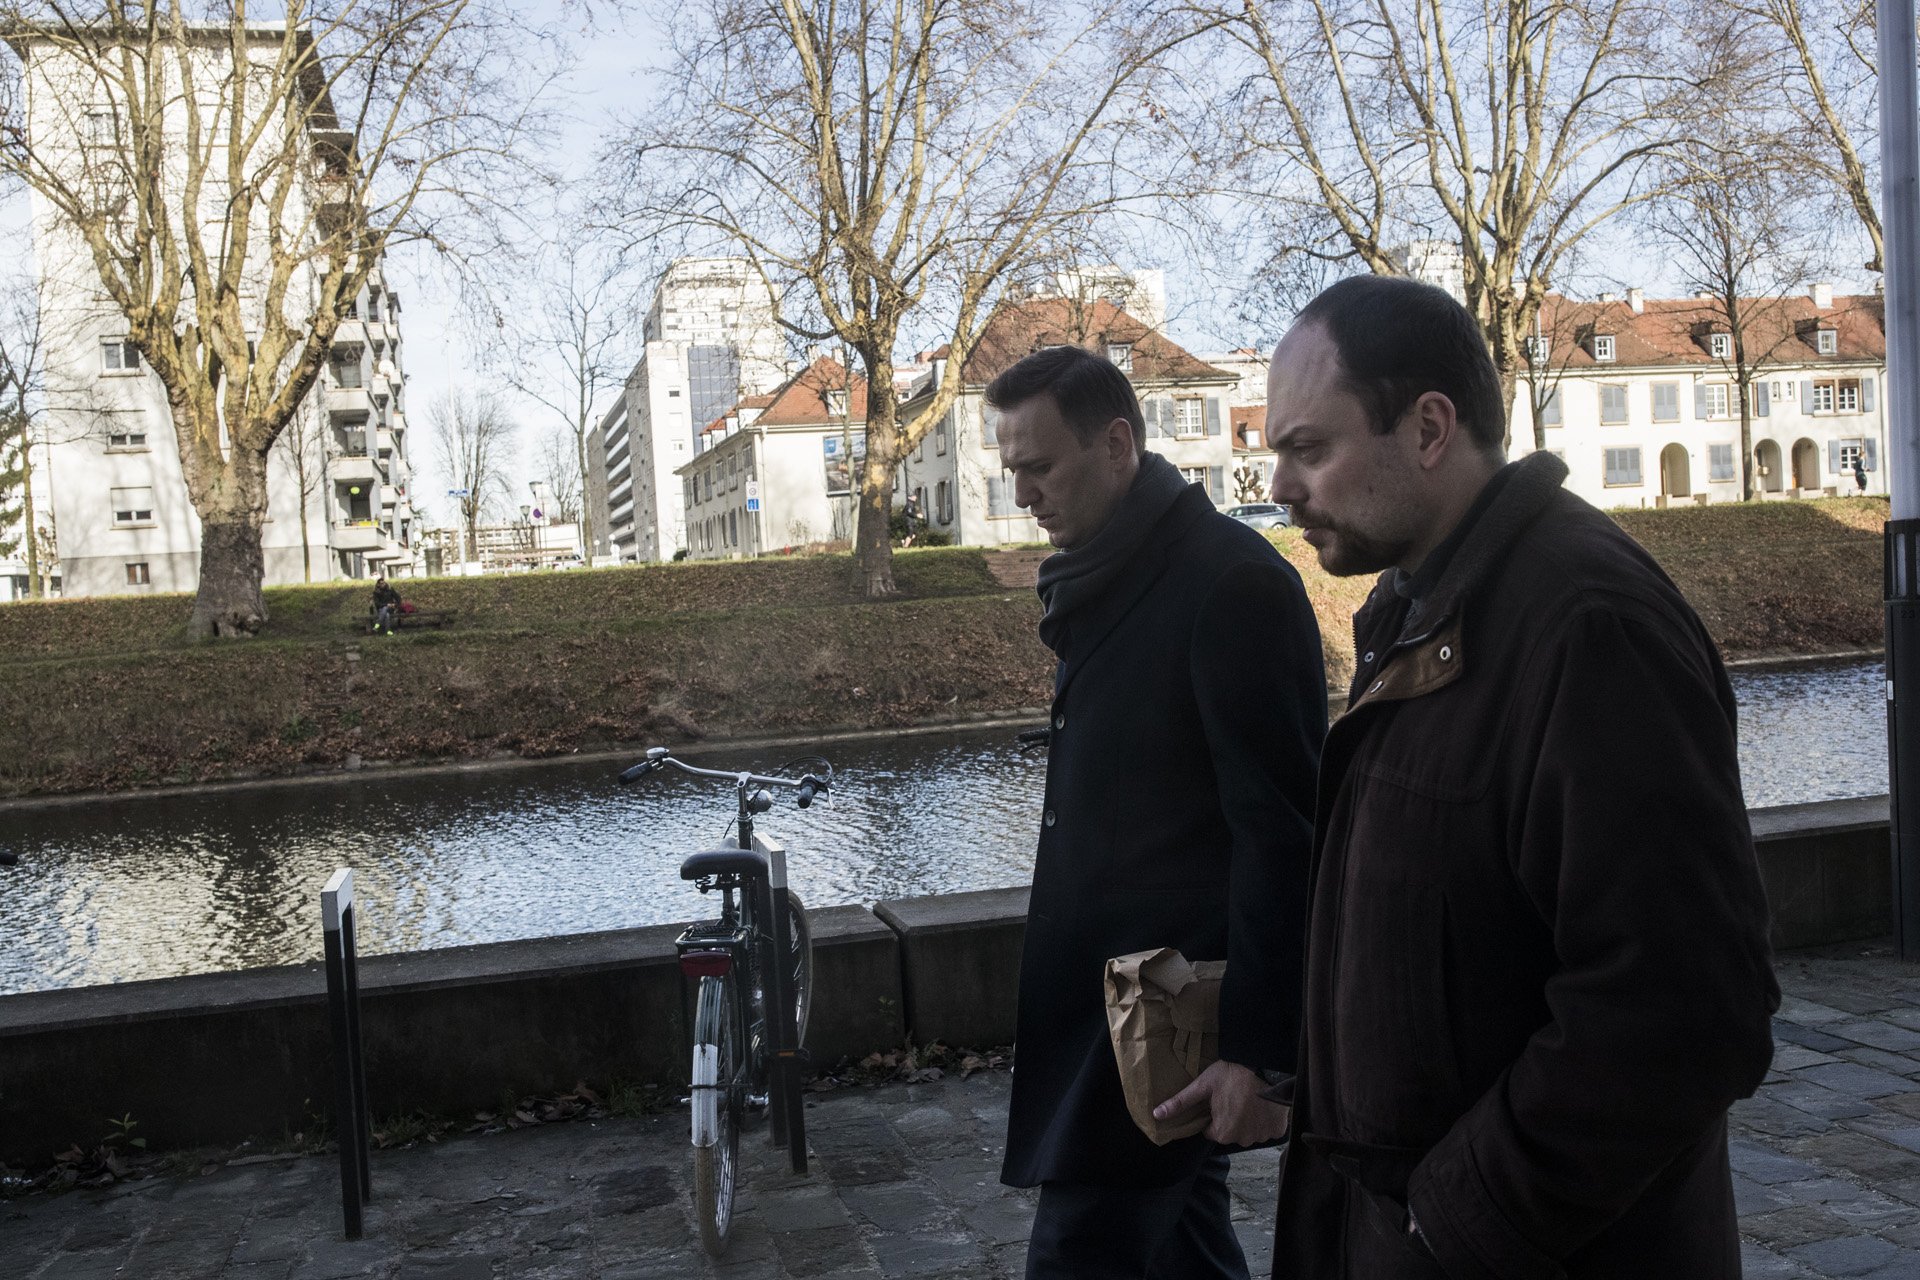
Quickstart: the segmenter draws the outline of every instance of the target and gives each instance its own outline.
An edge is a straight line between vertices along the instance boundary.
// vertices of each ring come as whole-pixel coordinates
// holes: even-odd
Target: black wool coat
[[[1321,775],[1309,934],[1305,1022],[1290,1141],[1282,1172],[1273,1275],[1301,1280],[1734,1280],[1741,1266],[1726,1141],[1726,1108],[1760,1084],[1771,1057],[1770,1015],[1779,999],[1770,966],[1767,912],[1737,770],[1734,698],[1718,655],[1697,617],[1653,560],[1609,518],[1562,489],[1563,463],[1541,453],[1513,465],[1415,616],[1383,579],[1355,620],[1357,667],[1349,710],[1331,727]],[[1426,1256],[1403,1231],[1409,1204],[1431,1247]]]
[[[1295,1056],[1313,783],[1327,710],[1319,630],[1297,574],[1261,534],[1216,512],[1201,488],[1185,489],[1103,594],[1071,616],[1053,703],[1047,781],[1021,971],[1016,1054],[1003,1181],[1021,1187],[1057,1180],[1123,1187],[1167,1186],[1190,1174],[1212,1146],[1199,1135],[1158,1148],[1139,1132],[1126,1111],[1105,1017],[1103,973],[1108,958],[1155,947],[1176,947],[1192,960],[1228,960],[1221,1006],[1221,1056],[1252,1067],[1292,1071]]]

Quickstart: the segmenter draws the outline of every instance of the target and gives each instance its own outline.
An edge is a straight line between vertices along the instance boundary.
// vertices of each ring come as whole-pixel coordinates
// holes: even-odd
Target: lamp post
[[[1884,540],[1890,820],[1895,927],[1901,958],[1920,961],[1920,311],[1920,113],[1920,96],[1916,90],[1915,0],[1881,0],[1877,13],[1880,92],[1884,243],[1884,302],[1887,357],[1888,470],[1891,507]]]

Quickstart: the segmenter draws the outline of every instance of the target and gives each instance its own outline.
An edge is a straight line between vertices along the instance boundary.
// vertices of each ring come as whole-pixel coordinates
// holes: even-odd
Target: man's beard
[[[1328,573],[1341,577],[1378,573],[1402,563],[1409,551],[1409,543],[1372,537],[1346,526],[1329,521],[1296,507],[1292,513],[1295,526],[1318,530],[1330,536],[1327,542],[1315,548],[1321,566]]]

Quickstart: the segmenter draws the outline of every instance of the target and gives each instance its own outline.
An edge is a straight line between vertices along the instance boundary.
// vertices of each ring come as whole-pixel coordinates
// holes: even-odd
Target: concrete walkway
[[[719,1266],[701,1254],[689,1218],[685,1115],[558,1124],[375,1154],[367,1240],[341,1241],[336,1161],[329,1157],[253,1157],[199,1177],[126,1183],[107,1191],[0,1201],[0,1276],[12,1280],[214,1280],[316,1280],[365,1275],[421,1280],[545,1277],[617,1280],[640,1277],[912,1277],[916,1278],[1020,1276],[1034,1197],[997,1183],[1009,1077],[986,1071],[970,1077],[811,1096],[812,1177],[793,1179],[756,1127],[743,1143],[746,1187],[731,1249]],[[1759,1096],[1735,1109],[1733,1153],[1748,1277],[1920,1277],[1920,970],[1858,946],[1783,956],[1779,968],[1788,999],[1778,1022],[1776,1067]],[[1232,1183],[1238,1229],[1257,1276],[1266,1273],[1276,1156],[1265,1151],[1237,1158]]]

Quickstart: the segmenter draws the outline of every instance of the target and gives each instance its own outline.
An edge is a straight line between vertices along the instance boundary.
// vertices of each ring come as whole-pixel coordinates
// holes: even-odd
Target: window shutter
[[[1708,417],[1707,404],[1707,393],[1705,383],[1696,383],[1694,387],[1694,415],[1697,420],[1704,420]]]
[[[1206,434],[1210,437],[1217,437],[1221,432],[1220,402],[1218,398],[1208,397],[1205,403],[1205,420]]]
[[[1758,381],[1754,386],[1756,416],[1766,417],[1770,416],[1770,396],[1768,383]]]
[[[1159,401],[1157,397],[1146,397],[1140,402],[1145,422],[1147,439],[1159,439],[1162,434],[1160,423]]]
[[[1803,380],[1800,385],[1801,389],[1800,393],[1801,413],[1810,415],[1813,411],[1813,382],[1809,380]]]
[[[1870,438],[1864,441],[1864,464],[1865,470],[1872,472],[1877,470],[1877,441]]]
[[[1543,425],[1552,426],[1558,426],[1562,423],[1561,400],[1560,388],[1556,387],[1549,392],[1543,407],[1542,416]]]
[[[1830,473],[1838,474],[1840,470],[1840,443],[1836,440],[1829,440],[1829,458],[1828,469]]]
[[[1876,378],[1872,375],[1868,375],[1861,378],[1860,391],[1860,403],[1862,411],[1871,413],[1875,408],[1875,390]]]
[[[1207,469],[1207,480],[1209,496],[1215,505],[1224,505],[1225,501],[1224,476],[1224,466],[1212,466]]]

